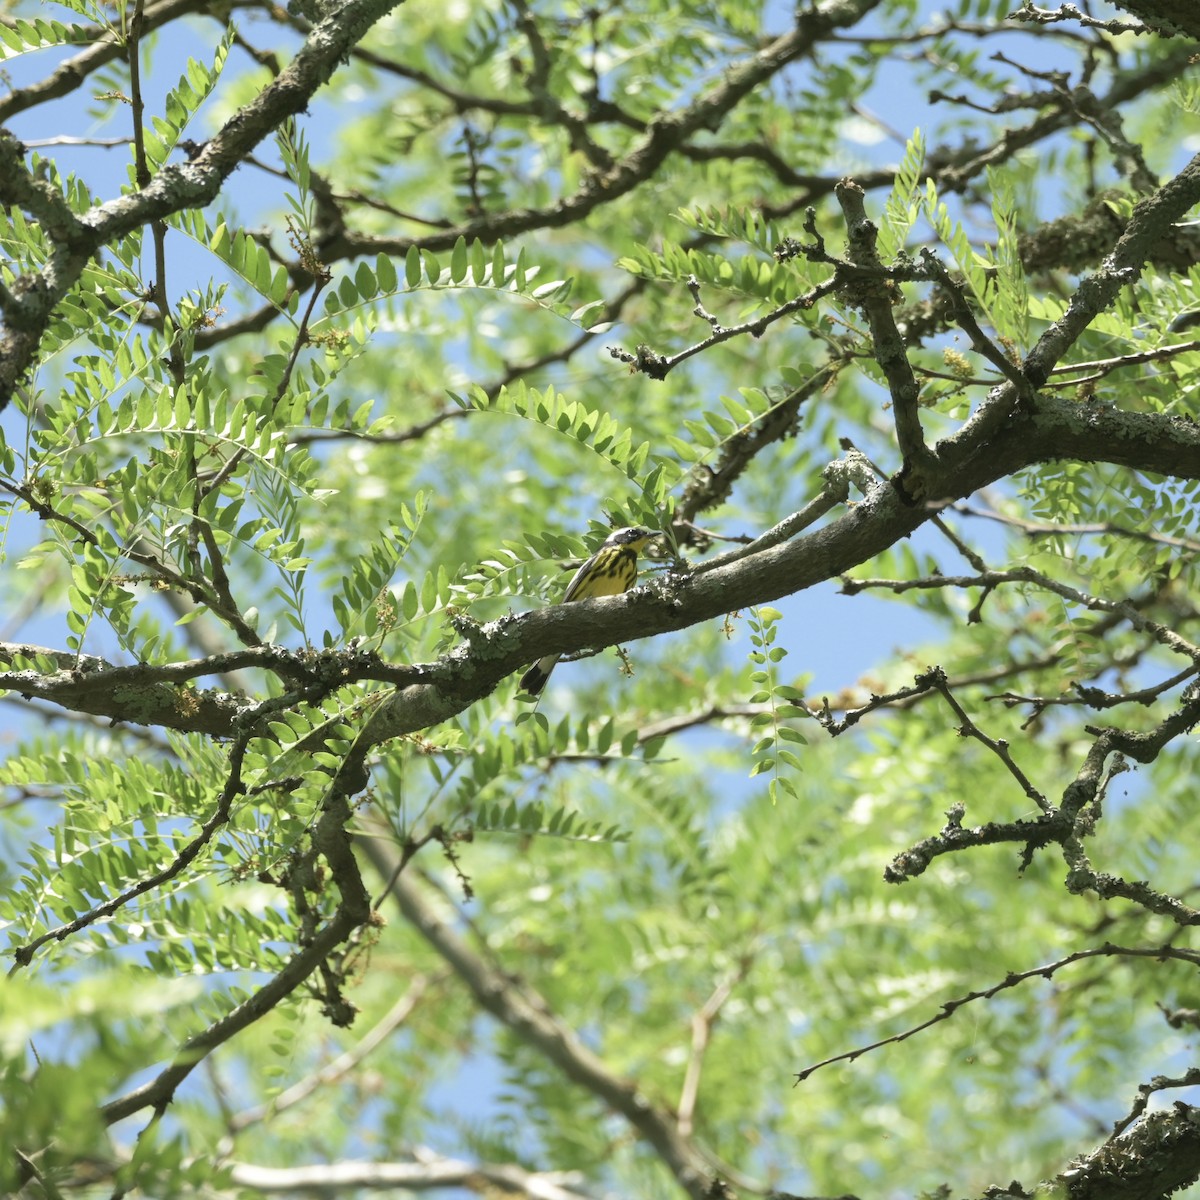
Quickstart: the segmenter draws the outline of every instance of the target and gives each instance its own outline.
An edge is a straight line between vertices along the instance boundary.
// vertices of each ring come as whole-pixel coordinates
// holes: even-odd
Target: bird
[[[649,541],[658,536],[657,532],[641,526],[630,526],[613,531],[594,554],[576,572],[567,587],[562,603],[597,597],[623,594],[636,582],[638,553]],[[552,654],[539,659],[523,675],[518,686],[532,697],[540,695],[561,654]]]

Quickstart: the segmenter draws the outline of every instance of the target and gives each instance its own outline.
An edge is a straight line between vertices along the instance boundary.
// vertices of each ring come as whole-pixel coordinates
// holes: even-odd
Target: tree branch
[[[1135,281],[1155,244],[1168,235],[1173,225],[1200,201],[1200,158],[1200,154],[1191,160],[1177,176],[1137,205],[1128,226],[1097,272],[1081,281],[1065,314],[1045,331],[1024,362],[1024,374],[1036,388],[1044,384],[1056,364],[1096,316],[1113,302],[1121,288]]]
[[[229,1117],[228,1126],[230,1133],[235,1135],[305,1101],[308,1097],[344,1077],[379,1047],[407,1020],[424,998],[431,982],[427,976],[417,975],[410,980],[407,990],[396,1001],[388,1012],[351,1048],[336,1056],[316,1071],[275,1095],[268,1103],[245,1109]],[[228,1154],[232,1146],[226,1146],[221,1154]]]
[[[871,332],[874,357],[886,377],[891,398],[897,439],[906,472],[917,471],[923,473],[933,466],[934,456],[925,442],[918,409],[919,388],[892,313],[892,305],[899,293],[887,279],[876,248],[878,230],[866,215],[864,190],[851,180],[844,180],[834,189],[847,225],[849,260],[863,271],[853,281],[851,303],[861,307],[866,315]]]
[[[901,1043],[950,1018],[962,1008],[978,1000],[988,1000],[1000,993],[1032,979],[1050,979],[1054,974],[1068,965],[1098,957],[1121,957],[1152,958],[1157,961],[1178,960],[1200,967],[1200,955],[1193,951],[1169,946],[1153,947],[1122,947],[1107,943],[1100,947],[1081,950],[1042,966],[1008,974],[1002,981],[987,988],[971,992],[944,1003],[934,1016],[902,1032],[827,1058],[811,1065],[796,1073],[797,1086],[819,1070],[839,1062],[852,1062],[865,1055],[884,1046]]]
[[[104,1122],[111,1125],[149,1106],[160,1115],[171,1102],[178,1087],[205,1057],[234,1036],[263,1017],[300,987],[357,929],[371,920],[370,900],[354,858],[346,828],[352,815],[347,796],[362,788],[361,760],[343,762],[313,833],[313,846],[326,860],[339,893],[339,902],[330,918],[301,949],[297,951],[280,972],[229,1013],[183,1043],[171,1063],[153,1079],[101,1107]],[[329,1013],[335,1023],[349,1024],[348,1013]]]
[[[162,869],[140,879],[137,883],[65,924],[50,930],[13,950],[14,964],[9,974],[29,964],[37,950],[50,941],[63,941],[72,934],[114,914],[130,902],[176,878],[191,864],[210,841],[218,829],[228,821],[233,801],[244,792],[241,776],[241,767],[251,734],[247,731],[230,747],[228,777],[211,814],[194,838]]]
[[[353,1191],[372,1189],[392,1193],[426,1191],[453,1188],[486,1194],[523,1196],[531,1200],[589,1200],[591,1193],[572,1186],[584,1182],[578,1172],[530,1172],[514,1164],[472,1163],[426,1153],[415,1163],[367,1162],[345,1160],[331,1164],[285,1167],[263,1166],[242,1162],[231,1164],[231,1180],[235,1186],[257,1193],[341,1197]]]
[[[285,70],[236,113],[188,163],[168,165],[145,187],[95,208],[79,219],[70,214],[58,190],[39,183],[21,161],[19,142],[9,134],[0,135],[0,201],[25,207],[51,222],[46,229],[55,244],[50,264],[17,278],[0,304],[7,326],[0,334],[0,409],[4,408],[31,365],[56,305],[77,282],[87,262],[103,246],[145,224],[187,208],[200,208],[211,202],[246,155],[287,117],[304,111],[316,90],[328,80],[349,50],[383,16],[396,7],[400,0],[347,0],[314,30]]]
[[[435,948],[468,987],[478,1004],[552,1062],[570,1079],[622,1116],[652,1146],[681,1187],[694,1200],[709,1200],[709,1171],[703,1155],[680,1131],[674,1119],[651,1103],[633,1084],[613,1075],[605,1063],[581,1042],[575,1032],[554,1016],[548,1001],[474,953],[462,938],[427,905],[416,884],[402,874],[390,893],[407,921]],[[382,877],[389,878],[394,872],[393,853],[380,839],[365,838],[359,843]]]

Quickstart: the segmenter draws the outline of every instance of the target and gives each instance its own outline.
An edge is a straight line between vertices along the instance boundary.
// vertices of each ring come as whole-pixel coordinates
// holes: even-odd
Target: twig
[[[1077,694],[1073,696],[1044,697],[1020,695],[1010,691],[986,696],[986,700],[1000,700],[1007,709],[1020,704],[1032,704],[1038,712],[1052,706],[1085,706],[1095,710],[1104,710],[1128,703],[1148,705],[1159,696],[1200,673],[1200,665],[1186,669],[1157,684],[1126,693],[1111,693],[1075,682],[1073,686]]]
[[[1161,960],[1176,959],[1200,967],[1200,953],[1168,946],[1153,948],[1122,947],[1106,943],[1104,946],[1075,952],[1051,963],[1024,971],[1010,973],[1000,982],[988,988],[971,992],[943,1004],[937,1015],[900,1033],[858,1048],[829,1057],[796,1073],[796,1086],[817,1071],[838,1062],[853,1061],[870,1052],[885,1046],[902,1042],[951,1017],[962,1007],[977,1000],[990,999],[999,993],[1033,978],[1049,979],[1057,971],[1070,964],[1096,957],[1143,957]]]
[[[925,248],[921,252],[921,261],[931,278],[937,282],[949,299],[954,319],[970,339],[973,349],[993,364],[1013,386],[1021,402],[1031,406],[1035,399],[1035,392],[1019,367],[986,336],[978,324],[961,288],[950,277],[944,265],[932,250]]]
[[[1045,813],[1050,813],[1051,807],[1042,793],[1034,787],[1012,758],[1008,742],[1003,739],[995,740],[984,733],[976,726],[951,692],[944,671],[939,667],[934,667],[927,674],[931,679],[932,685],[943,697],[961,722],[958,732],[962,736],[971,736],[993,751],[1021,786],[1026,795]],[[920,684],[924,677],[918,676],[916,682]]]
[[[701,283],[694,274],[687,277],[686,285],[693,298],[694,303],[693,314],[706,322],[714,334],[722,332],[723,328],[718,318],[707,310],[703,304],[701,297]]]
[[[1084,379],[1071,379],[1059,381],[1045,386],[1072,386],[1099,378],[1123,367],[1161,361],[1185,353],[1200,350],[1200,339],[1106,359],[1066,363],[1055,367],[1051,373],[1051,377],[1082,371],[1091,371],[1095,373]]]
[[[146,189],[152,181],[146,153],[144,104],[141,85],[140,60],[140,45],[145,23],[144,0],[136,0],[129,19],[126,53],[130,76],[135,178],[139,189]],[[164,220],[156,218],[149,222],[154,250],[155,274],[152,290],[164,330],[170,318],[170,305],[167,286],[165,241],[167,228]],[[177,389],[184,383],[185,367],[179,339],[175,336],[168,340],[167,358],[170,374]]]
[[[115,25],[108,23],[103,26],[97,25],[78,26],[71,31],[86,45],[79,53],[60,62],[49,75],[25,87],[14,89],[0,98],[0,124],[8,124],[13,116],[47,102],[61,98],[80,86],[91,74],[123,55]],[[149,32],[166,25],[183,16],[206,11],[207,6],[195,4],[195,0],[160,0],[150,4],[144,16],[143,32]],[[122,139],[124,145],[129,139]]]
[[[297,329],[285,368],[277,384],[270,408],[270,413],[274,413],[285,393],[301,349],[307,344],[308,329],[319,295],[333,278],[328,270],[314,260],[313,285],[310,297],[300,324]],[[228,480],[249,451],[249,447],[242,446],[230,456],[214,476],[202,489],[198,489],[198,502],[219,489]],[[218,568],[220,559],[213,559],[214,571]],[[210,555],[215,547],[214,542],[210,547]],[[205,540],[207,546],[211,541],[211,537]]]
[[[345,829],[353,816],[347,796],[364,785],[367,777],[361,745],[356,745],[342,760],[332,780],[312,837],[312,855],[323,857],[340,895],[335,912],[271,980],[230,1012],[181,1044],[173,1060],[153,1079],[105,1105],[100,1111],[106,1124],[113,1124],[149,1106],[160,1114],[170,1102],[177,1088],[207,1055],[241,1031],[259,1020],[324,966],[330,956],[360,927],[370,922],[373,910]],[[355,1009],[340,996],[325,995],[324,1011],[335,1025],[349,1025]]]
[[[758,537],[726,553],[700,563],[694,568],[693,573],[698,576],[713,570],[724,567],[793,538],[838,505],[845,502],[846,494],[840,486],[832,486],[825,489],[805,505],[803,509],[790,515]]]
[[[986,564],[980,555],[967,545],[954,529],[942,518],[938,509],[940,505],[935,502],[929,505],[931,523],[946,537],[973,569],[981,572],[987,569]],[[881,467],[858,449],[849,438],[844,437],[839,440],[843,448],[859,456],[870,468],[881,481],[888,477]],[[978,620],[978,613],[982,605],[982,599],[968,616],[968,624]]]
[[[1182,1077],[1174,1078],[1163,1076],[1155,1076],[1147,1083],[1138,1086],[1138,1097],[1128,1114],[1115,1123],[1110,1136],[1110,1140],[1117,1138],[1145,1112],[1151,1097],[1155,1092],[1171,1088],[1191,1087],[1200,1085],[1200,1068],[1191,1068]]]
[[[338,1162],[291,1166],[269,1166],[239,1162],[230,1165],[230,1180],[236,1189],[258,1196],[277,1194],[288,1196],[341,1196],[370,1192],[394,1196],[446,1191],[502,1197],[524,1197],[528,1200],[588,1200],[592,1195],[579,1172],[533,1172],[511,1163],[470,1162],[448,1158],[418,1149],[414,1154],[415,1162],[370,1162],[345,1159]]]
[[[691,1019],[692,1044],[677,1110],[678,1129],[681,1136],[687,1138],[693,1134],[694,1116],[703,1062],[713,1025],[737,984],[743,980],[751,964],[750,957],[744,957],[735,971],[722,981]]]
[[[1099,269],[1080,282],[1063,316],[1046,329],[1025,359],[1024,375],[1035,388],[1045,383],[1053,369],[1101,311],[1114,301],[1119,292],[1137,279],[1155,246],[1168,232],[1200,199],[1200,155],[1197,155],[1176,175],[1138,205],[1127,227]]]
[[[20,968],[28,965],[39,948],[50,941],[62,941],[72,934],[113,914],[129,902],[179,876],[209,842],[220,827],[228,821],[233,801],[243,790],[241,768],[249,740],[254,734],[254,726],[250,725],[230,747],[228,776],[213,812],[201,827],[199,832],[166,867],[140,880],[131,887],[69,922],[46,932],[13,951],[15,962],[9,973],[10,977]]]
[[[23,139],[23,143],[27,148],[36,149],[65,146],[71,147],[115,148],[129,146],[131,137],[90,138],[67,135],[37,139]]]
[[[855,725],[870,713],[899,701],[907,701],[936,690],[935,682],[928,673],[916,677],[914,684],[883,695],[872,693],[867,703],[855,709],[847,711],[841,721],[835,721],[827,699],[823,697],[821,710],[815,714],[817,720],[832,737],[837,737]]]
[[[168,564],[155,554],[136,545],[126,545],[119,550],[120,556],[145,567],[166,584],[185,593],[197,603],[205,606],[233,630],[245,645],[262,645],[262,640],[235,608],[229,609],[206,583],[183,573]],[[43,500],[28,487],[0,477],[0,489],[8,492],[20,499],[41,519],[66,525],[80,539],[108,556],[100,538],[93,529],[69,514],[61,512]]]
[[[674,368],[693,356],[734,338],[748,335],[756,339],[762,336],[770,326],[787,316],[811,308],[821,299],[836,289],[837,281],[832,279],[780,305],[762,317],[731,327],[713,326],[713,334],[673,355],[660,355],[647,346],[641,344],[633,354],[617,346],[607,347],[611,357],[656,380],[663,380]]]
[[[1090,595],[1028,567],[1016,567],[1005,570],[980,572],[977,576],[946,576],[941,574],[910,580],[866,579],[842,576],[843,590],[848,594],[871,588],[885,588],[897,594],[914,589],[936,589],[948,587],[994,587],[1006,583],[1026,583],[1033,584],[1090,610],[1116,614],[1123,618],[1138,631],[1148,633],[1163,646],[1200,664],[1200,648],[1168,627],[1143,616],[1127,601],[1116,601]]]
[[[1200,926],[1200,911],[1142,881],[1131,881],[1108,872],[1096,871],[1083,847],[1083,837],[1091,832],[1100,812],[1087,812],[1086,805],[1099,804],[1112,777],[1121,770],[1129,769],[1122,763],[1100,770],[1095,761],[1102,761],[1112,752],[1118,731],[1104,731],[1088,754],[1088,762],[1078,778],[1064,793],[1064,810],[1068,810],[1067,795],[1076,790],[1085,802],[1078,808],[1079,818],[1073,822],[1077,830],[1060,839],[1064,859],[1067,864],[1066,889],[1072,894],[1093,893],[1103,900],[1121,898],[1136,904],[1148,911],[1167,918],[1180,927]]]
[[[345,1076],[385,1041],[412,1014],[427,992],[431,982],[428,976],[418,975],[411,978],[407,990],[392,1007],[354,1046],[335,1057],[319,1069],[279,1093],[268,1103],[243,1110],[229,1117],[227,1123],[230,1133],[236,1134],[302,1102],[315,1092]],[[231,1146],[227,1145],[220,1152],[222,1157],[230,1152]]]
[[[1002,523],[1033,537],[1100,535],[1122,536],[1155,544],[1160,544],[1200,554],[1200,542],[1185,538],[1121,526],[1111,522],[1076,523],[1064,524],[1034,521],[1005,514],[990,508],[982,509],[963,503],[952,505],[954,511],[966,516],[977,517]]]
[[[116,1123],[147,1107],[164,1108],[170,1103],[175,1091],[197,1065],[219,1046],[264,1016],[302,984],[337,946],[361,923],[357,914],[344,908],[340,908],[313,941],[292,957],[280,972],[224,1017],[214,1022],[205,1030],[182,1043],[171,1063],[152,1080],[102,1107],[102,1119],[108,1124]]]

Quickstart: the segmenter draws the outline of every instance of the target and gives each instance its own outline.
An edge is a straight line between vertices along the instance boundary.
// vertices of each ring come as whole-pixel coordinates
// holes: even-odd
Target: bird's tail
[[[549,655],[538,660],[522,676],[519,685],[522,690],[532,696],[536,696],[541,693],[554,667],[559,660],[560,655]]]

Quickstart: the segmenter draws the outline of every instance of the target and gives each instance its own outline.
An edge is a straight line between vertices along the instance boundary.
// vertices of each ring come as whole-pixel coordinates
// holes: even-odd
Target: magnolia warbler
[[[598,597],[622,594],[631,588],[636,581],[638,552],[651,540],[659,535],[655,531],[642,527],[624,527],[611,533],[593,556],[582,565],[568,584],[562,603]],[[540,659],[527,670],[520,680],[519,688],[533,696],[540,694],[561,655],[553,654]]]

